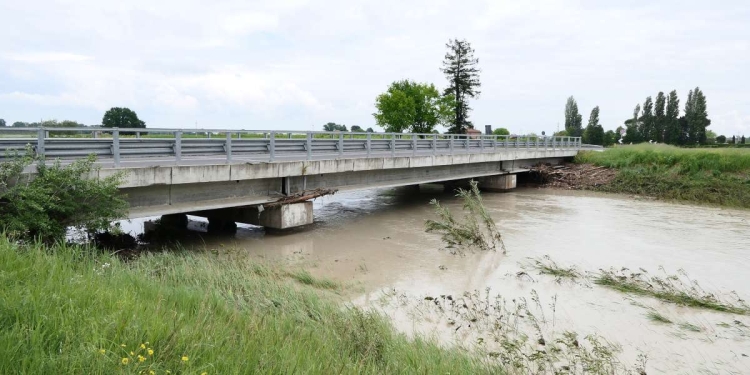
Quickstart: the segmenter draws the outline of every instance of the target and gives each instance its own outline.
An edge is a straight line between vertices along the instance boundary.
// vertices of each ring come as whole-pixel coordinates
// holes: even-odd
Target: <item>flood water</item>
[[[545,308],[554,311],[554,330],[575,330],[581,335],[595,333],[622,347],[620,358],[626,364],[634,362],[639,353],[647,354],[647,373],[727,373],[750,374],[750,326],[749,317],[665,304],[646,297],[633,297],[589,283],[557,282],[554,278],[526,268],[529,278],[516,275],[533,260],[547,255],[560,265],[575,265],[581,271],[626,267],[635,270],[643,268],[659,276],[661,266],[671,275],[682,269],[708,291],[736,291],[740,296],[750,298],[750,211],[734,210],[668,203],[622,196],[530,188],[523,188],[507,193],[484,193],[484,202],[504,237],[507,255],[498,252],[468,253],[461,256],[445,251],[439,235],[424,232],[424,221],[435,216],[428,200],[435,198],[454,212],[460,212],[462,202],[438,188],[422,187],[421,191],[390,189],[351,192],[318,199],[315,203],[315,223],[308,228],[284,234],[266,234],[258,228],[241,227],[235,236],[207,235],[193,245],[211,248],[232,247],[246,251],[249,257],[259,257],[307,267],[314,275],[339,280],[348,286],[345,297],[357,304],[382,308],[401,330],[431,335],[448,344],[469,345],[466,341],[477,337],[456,335],[441,322],[378,304],[385,292],[395,290],[418,300],[428,295],[454,294],[491,288],[492,293],[509,298],[528,297],[535,290]],[[652,309],[669,318],[676,324],[660,324],[649,320],[645,314]],[[679,328],[678,323],[687,323],[701,328],[699,333]],[[138,231],[143,222],[132,222],[124,228]]]

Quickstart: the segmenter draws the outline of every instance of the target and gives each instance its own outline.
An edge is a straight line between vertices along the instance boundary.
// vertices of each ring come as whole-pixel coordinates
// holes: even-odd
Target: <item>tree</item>
[[[655,102],[654,110],[653,129],[651,138],[660,143],[664,142],[664,136],[666,125],[666,115],[665,111],[666,103],[666,98],[663,92],[660,91],[657,95]]]
[[[371,133],[375,132],[374,131],[372,127],[368,127],[366,130],[366,132]]]
[[[653,102],[651,96],[648,96],[646,99],[642,108],[642,113],[640,117],[640,134],[643,141],[649,141],[654,140],[654,125]]]
[[[508,129],[504,128],[498,128],[494,130],[493,131],[493,135],[503,136],[504,135],[510,135],[510,133]]]
[[[669,93],[666,109],[664,123],[665,121],[665,127],[664,142],[670,144],[680,144],[682,138],[681,134],[681,130],[679,126],[679,99],[676,90],[674,90]]]
[[[6,127],[6,121],[4,119],[0,118],[0,127]]]
[[[715,144],[716,142],[717,134],[714,132],[710,130],[707,130],[706,133],[706,144]]]
[[[449,82],[448,86],[444,92],[444,96],[452,98],[452,116],[448,133],[457,134],[464,134],[467,128],[473,128],[472,123],[468,119],[468,115],[471,109],[468,104],[469,98],[476,98],[480,93],[479,89],[481,85],[479,78],[480,71],[477,67],[478,59],[474,57],[474,50],[468,41],[455,39],[449,41],[445,46],[449,49],[444,58],[442,71],[445,75]]]
[[[323,125],[323,130],[326,131],[330,132],[339,131],[347,131],[347,127],[345,125],[341,124],[337,124],[332,122],[327,123]]]
[[[145,128],[146,126],[145,122],[141,121],[138,117],[136,113],[128,108],[122,107],[113,107],[104,114],[102,121],[102,126],[112,128]]]
[[[579,114],[577,104],[573,96],[570,96],[567,100],[565,108],[565,129],[568,136],[579,137],[583,136],[582,120],[582,116]]]
[[[689,144],[706,144],[706,130],[708,126],[710,126],[711,121],[708,119],[706,98],[698,86],[695,89],[690,91],[688,95],[688,100],[685,107],[685,117],[687,121],[688,135]]]
[[[718,144],[722,144],[726,143],[727,137],[723,135],[720,135],[716,137],[716,141]]]
[[[604,131],[603,127],[599,123],[599,114],[600,110],[598,106],[592,109],[587,127],[586,128],[583,135],[583,142],[589,144],[600,145],[604,145]]]
[[[746,140],[745,136],[743,135],[741,138],[741,139],[740,143],[743,144],[745,144]]]
[[[439,92],[433,84],[419,83],[407,80],[393,82],[386,92],[376,98],[376,107],[378,111],[373,114],[378,125],[384,127],[386,131],[399,133],[407,130],[413,133],[430,133],[437,125],[446,123],[451,113],[451,95],[443,97],[440,96]]]
[[[641,109],[640,104],[635,107],[633,114],[633,118],[625,121],[626,128],[626,134],[622,142],[629,143],[638,143],[642,141],[640,133],[640,122],[639,117]]]
[[[736,136],[733,135],[731,140],[730,144],[736,144]]]
[[[616,131],[608,130],[604,135],[604,139],[603,146],[608,147],[606,146],[611,146],[616,143],[619,138],[619,136],[614,132]]]
[[[364,132],[364,129],[357,125],[352,125],[351,130],[349,131],[354,132]]]
[[[15,127],[30,127],[30,125],[29,123],[17,121],[18,122],[15,122],[10,126]]]

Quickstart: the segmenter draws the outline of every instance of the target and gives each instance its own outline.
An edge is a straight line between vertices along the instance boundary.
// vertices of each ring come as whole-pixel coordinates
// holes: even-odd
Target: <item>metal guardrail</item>
[[[494,152],[501,150],[544,150],[581,149],[581,137],[522,136],[430,134],[291,131],[265,130],[165,129],[119,128],[22,128],[2,127],[0,131],[0,158],[10,152],[22,152],[29,144],[39,156],[65,159],[77,159],[94,153],[99,159],[110,159],[118,167],[123,159],[134,160],[157,157],[172,157],[178,165],[183,158],[191,158],[224,155],[228,164],[232,162],[233,158],[248,157],[271,161],[292,157],[302,160],[325,157],[353,157],[425,155]]]

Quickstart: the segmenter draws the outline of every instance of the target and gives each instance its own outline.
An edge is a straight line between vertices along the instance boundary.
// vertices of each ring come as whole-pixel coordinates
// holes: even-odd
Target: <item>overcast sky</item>
[[[164,0],[80,1],[0,0],[0,117],[8,122],[70,119],[87,124],[99,124],[105,110],[116,105],[133,108],[149,127],[188,127],[217,128],[320,130],[325,122],[374,127],[374,100],[393,80],[407,79],[433,83],[441,89],[447,84],[440,68],[448,38],[464,38],[472,43],[481,66],[482,96],[472,101],[471,119],[477,128],[487,124],[508,128],[514,133],[553,131],[562,126],[566,97],[574,95],[586,123],[591,109],[599,104],[604,129],[615,129],[648,96],[677,89],[683,109],[688,90],[698,85],[707,96],[711,130],[728,135],[750,132],[750,1],[502,1],[382,0],[378,1],[278,0],[273,2]]]

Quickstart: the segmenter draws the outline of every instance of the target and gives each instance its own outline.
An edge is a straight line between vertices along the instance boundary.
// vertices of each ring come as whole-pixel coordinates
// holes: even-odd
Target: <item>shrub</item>
[[[0,230],[4,230],[13,239],[28,240],[36,239],[48,243],[64,239],[67,229],[71,227],[92,232],[109,228],[112,221],[124,217],[128,204],[117,192],[123,175],[119,174],[102,179],[89,178],[95,169],[95,155],[64,166],[58,161],[48,166],[29,149],[24,156],[14,155],[0,165]],[[23,173],[36,161],[36,173]]]

